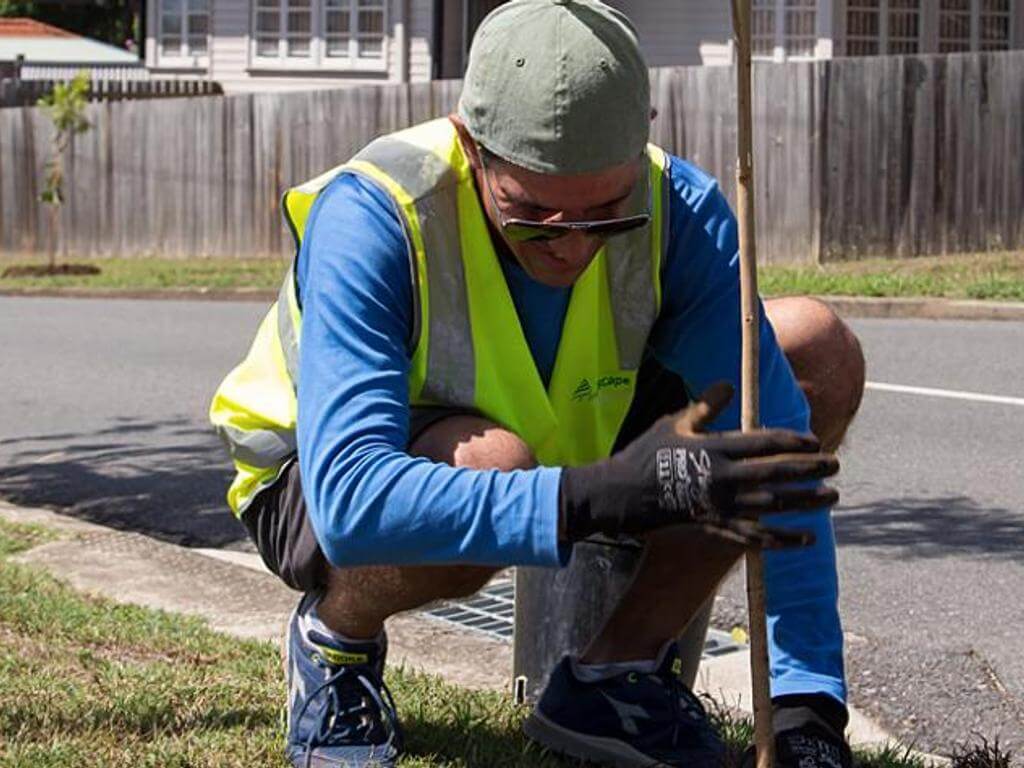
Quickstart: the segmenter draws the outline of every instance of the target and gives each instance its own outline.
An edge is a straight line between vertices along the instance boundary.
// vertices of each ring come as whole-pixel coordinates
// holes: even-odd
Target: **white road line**
[[[1017,406],[1024,407],[1024,398],[994,395],[964,391],[900,385],[869,381],[866,385],[866,389],[934,397]]]

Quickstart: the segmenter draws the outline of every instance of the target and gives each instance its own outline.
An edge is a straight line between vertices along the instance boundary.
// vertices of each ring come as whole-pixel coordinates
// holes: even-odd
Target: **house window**
[[[256,0],[253,37],[253,63],[257,66],[340,69],[383,69],[385,64],[386,0]]]
[[[279,58],[307,59],[311,56],[313,35],[312,21],[313,17],[312,0],[257,0],[255,12],[255,52],[258,57]]]
[[[979,47],[981,51],[1009,50],[1011,26],[1011,5],[1010,0],[981,0],[979,19]]]
[[[385,0],[324,0],[325,51],[327,57],[353,60],[366,59],[371,60],[383,58],[385,33]]]
[[[775,10],[776,0],[754,0],[752,7],[752,23],[751,36],[752,56],[766,58],[773,58],[776,41],[776,15]]]
[[[814,55],[817,42],[816,24],[817,20],[816,0],[786,0],[785,15],[784,45],[787,57],[810,57]]]
[[[846,19],[846,53],[850,56],[865,56],[883,54],[904,54],[917,53],[921,46],[921,17],[920,0],[848,0]]]
[[[881,37],[881,29],[880,0],[848,0],[846,24],[847,28],[846,51],[849,56],[869,56],[878,54]]]
[[[943,53],[969,51],[1009,50],[1012,26],[1012,6],[1010,0],[941,0],[939,19],[938,50]]]
[[[159,54],[161,58],[174,59],[204,57],[208,54],[209,12],[209,0],[159,0]]]
[[[759,58],[776,58],[813,57],[817,44],[817,0],[754,0],[752,7],[752,56]]]
[[[941,0],[939,20],[939,32],[938,49],[940,53],[971,51],[971,0]]]
[[[920,0],[889,0],[888,17],[888,37],[886,51],[890,54],[913,54],[920,51],[920,31],[921,27],[920,8]]]

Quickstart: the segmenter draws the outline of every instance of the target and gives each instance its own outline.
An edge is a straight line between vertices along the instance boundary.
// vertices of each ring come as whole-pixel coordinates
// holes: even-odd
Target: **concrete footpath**
[[[117,600],[205,618],[211,628],[240,637],[277,642],[298,596],[268,572],[257,554],[233,550],[190,549],[134,533],[123,532],[43,509],[14,506],[0,499],[0,518],[13,522],[36,523],[58,530],[62,537],[15,556],[15,561],[39,566],[78,589]],[[389,662],[434,674],[467,688],[511,691],[512,643],[417,612],[410,612],[388,620]],[[696,689],[730,708],[751,712],[749,652],[744,648],[705,658],[700,667]],[[853,709],[848,734],[852,744],[866,746],[895,742],[881,727]]]

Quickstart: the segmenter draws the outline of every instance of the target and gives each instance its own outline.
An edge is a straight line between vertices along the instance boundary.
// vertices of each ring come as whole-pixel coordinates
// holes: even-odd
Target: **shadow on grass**
[[[454,723],[438,717],[411,717],[402,714],[405,737],[405,752],[411,757],[457,761],[468,768],[563,768],[567,766],[591,765],[577,760],[563,759],[536,745],[515,729],[510,732],[491,722],[481,719],[466,723]]]
[[[872,547],[890,551],[893,557],[922,559],[960,555],[993,556],[1016,560],[1020,559],[1024,537],[1024,515],[1008,508],[982,505],[967,496],[947,496],[943,497],[895,497],[858,505],[840,507],[833,518],[839,545]]]
[[[154,421],[119,419],[116,424],[95,431],[21,436],[0,441],[5,459],[0,467],[0,496],[15,504],[53,508],[84,519],[127,531],[138,532],[187,546],[223,546],[246,540],[244,528],[232,517],[224,497],[232,476],[228,455],[212,430],[198,428],[185,419]]]

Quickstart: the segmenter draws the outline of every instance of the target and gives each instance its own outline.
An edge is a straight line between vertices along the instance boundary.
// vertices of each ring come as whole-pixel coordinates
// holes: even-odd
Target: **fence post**
[[[17,54],[13,66],[13,105],[18,106],[23,106],[22,93],[22,85],[21,74],[25,56],[22,54]]]

